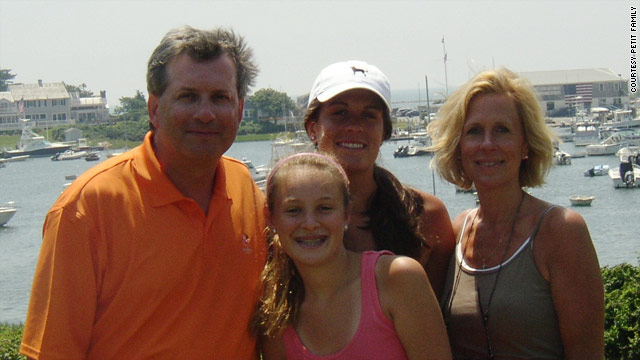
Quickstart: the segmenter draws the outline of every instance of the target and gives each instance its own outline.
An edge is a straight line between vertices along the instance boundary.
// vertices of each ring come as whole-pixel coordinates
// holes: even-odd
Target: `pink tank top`
[[[380,306],[375,275],[375,265],[380,255],[392,255],[390,251],[367,251],[362,254],[361,274],[362,304],[360,323],[356,332],[347,346],[335,354],[324,356],[318,356],[311,353],[300,340],[293,326],[289,326],[284,332],[284,343],[286,351],[287,359],[391,359],[407,359],[406,353],[395,330],[393,323],[385,316]]]

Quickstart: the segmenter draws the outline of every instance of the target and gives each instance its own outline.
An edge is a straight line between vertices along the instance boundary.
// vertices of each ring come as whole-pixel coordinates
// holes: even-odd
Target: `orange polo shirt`
[[[43,230],[43,241],[34,278],[21,352],[30,357],[44,359],[255,359],[256,340],[248,332],[248,324],[258,296],[258,279],[265,261],[264,221],[263,217],[264,197],[252,180],[247,168],[240,161],[223,157],[217,169],[214,191],[207,216],[194,201],[181,194],[162,171],[151,145],[151,135],[147,134],[142,145],[123,155],[110,159],[85,172],[60,196],[47,215]]]

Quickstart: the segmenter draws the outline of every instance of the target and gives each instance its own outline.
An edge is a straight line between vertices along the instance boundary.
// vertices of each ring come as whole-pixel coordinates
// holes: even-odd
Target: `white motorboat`
[[[570,165],[572,161],[572,156],[566,152],[565,152],[561,150],[557,149],[554,154],[554,163],[557,165]]]
[[[627,146],[618,150],[615,154],[620,160],[621,161],[628,161],[629,157],[630,156],[634,156],[636,161],[636,162],[640,160],[640,146]]]
[[[288,132],[277,136],[271,143],[271,156],[270,165],[272,166],[280,160],[286,157],[297,153],[306,152],[315,152],[315,146],[309,139],[305,131],[300,130],[295,132],[294,137],[290,139]]]
[[[590,206],[592,202],[595,198],[594,196],[590,196],[574,195],[575,196],[570,196],[569,199],[571,203],[572,206]]]
[[[261,165],[257,167],[254,166],[251,160],[244,158],[243,157],[242,161],[245,165],[249,169],[253,179],[256,183],[259,183],[265,181],[270,171],[270,170],[267,166]]]
[[[427,132],[415,132],[410,134],[413,136],[413,140],[419,143],[424,146],[429,146],[432,144],[432,140]]]
[[[599,126],[597,122],[586,122],[576,124],[574,134],[574,142],[575,146],[585,146],[593,144],[598,144],[600,141],[600,137]]]
[[[37,134],[31,130],[31,126],[28,124],[28,120],[22,120],[23,122],[22,134],[16,149],[4,150],[1,155],[2,158],[10,158],[18,156],[29,155],[33,157],[44,156],[49,156],[69,149],[73,146],[61,143],[52,143],[48,141],[42,136]]]
[[[625,142],[625,136],[620,133],[615,133],[610,136],[598,144],[592,144],[586,146],[586,151],[588,156],[611,155],[615,154],[618,150],[624,146]]]
[[[17,210],[17,208],[11,205],[8,205],[4,206],[0,206],[0,226],[4,225],[13,217]]]
[[[619,167],[610,169],[608,173],[612,181],[615,188],[633,188],[640,187],[640,165],[633,163],[625,162],[621,162]]]
[[[598,144],[592,144],[586,146],[586,151],[589,156],[612,155],[622,147],[623,136],[614,134]]]
[[[112,158],[112,157],[120,155],[124,153],[124,151],[119,151],[117,152],[108,152],[106,155],[107,158]]]
[[[604,123],[603,125],[617,128],[621,128],[640,127],[640,117],[632,118],[632,110],[617,110],[613,112],[613,119]]]
[[[394,152],[394,157],[402,157],[421,156],[428,155],[432,152],[429,151],[427,146],[404,145],[400,145]]]
[[[69,149],[63,152],[55,154],[56,155],[51,156],[51,160],[55,161],[68,160],[73,160],[82,158],[88,155],[87,151],[74,151]]]

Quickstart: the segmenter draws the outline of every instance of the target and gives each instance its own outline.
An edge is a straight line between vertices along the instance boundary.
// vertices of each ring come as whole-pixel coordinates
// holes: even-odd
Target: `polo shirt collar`
[[[133,165],[143,187],[144,187],[145,193],[149,194],[151,205],[157,207],[180,201],[189,200],[193,201],[181,193],[162,170],[162,168],[153,149],[152,142],[152,133],[151,131],[146,134],[142,145],[138,147],[134,154]],[[216,170],[214,187],[212,196],[212,200],[215,198],[230,199],[227,189],[226,179],[225,162],[223,157],[219,163]]]

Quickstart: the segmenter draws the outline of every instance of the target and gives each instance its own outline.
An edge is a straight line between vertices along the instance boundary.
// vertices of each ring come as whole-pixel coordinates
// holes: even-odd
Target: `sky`
[[[11,69],[16,83],[59,82],[74,85],[84,84],[95,93],[105,90],[111,110],[118,106],[120,97],[133,97],[138,89],[146,94],[146,66],[149,56],[168,30],[183,25],[206,29],[222,26],[230,27],[244,37],[253,51],[260,70],[253,92],[267,87],[284,92],[294,98],[308,93],[315,78],[322,68],[334,62],[346,60],[363,60],[380,68],[390,80],[393,94],[405,89],[416,98],[425,97],[425,75],[428,79],[431,98],[441,96],[447,87],[451,91],[481,70],[502,66],[518,72],[594,68],[609,68],[627,80],[631,72],[630,64],[631,6],[638,6],[640,1],[618,0],[493,1],[361,0],[325,1],[263,0],[259,1],[69,0],[0,0],[0,69]],[[443,59],[446,46],[446,73]]]

